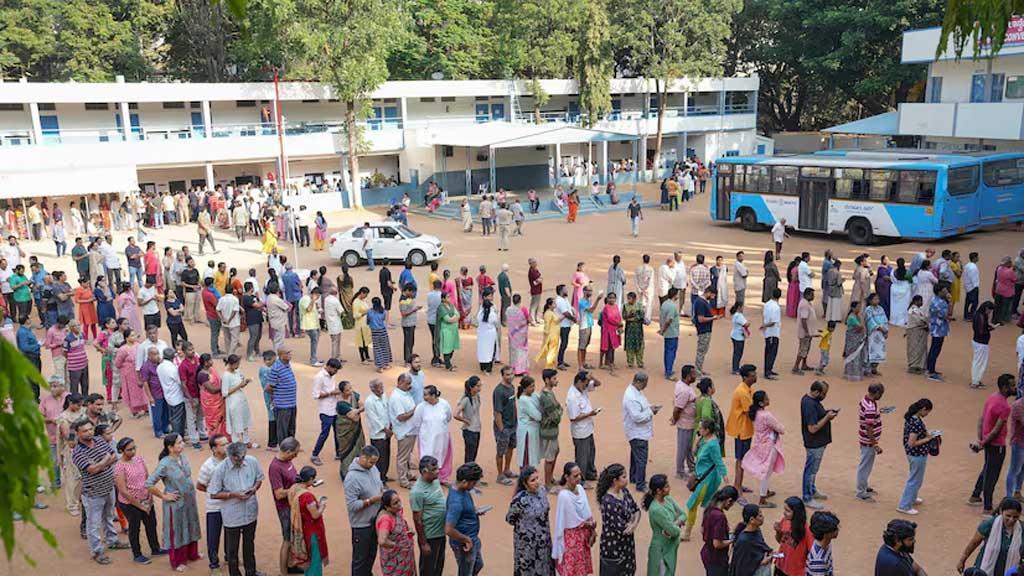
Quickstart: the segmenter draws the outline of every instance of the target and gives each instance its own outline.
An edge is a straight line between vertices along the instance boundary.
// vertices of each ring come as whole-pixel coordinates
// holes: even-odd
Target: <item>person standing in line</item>
[[[400,323],[403,334],[403,358],[406,365],[411,364],[415,340],[415,335],[418,311],[423,307],[416,304],[414,295],[415,289],[411,284],[407,284],[402,287],[402,297],[399,304],[399,309],[401,317]]]
[[[553,474],[559,450],[558,434],[563,413],[563,409],[554,393],[554,391],[558,384],[558,370],[544,369],[541,375],[544,387],[537,395],[542,416],[540,423],[539,435],[540,441],[539,458],[544,460],[544,484],[548,491],[554,493],[555,488]]]
[[[446,503],[445,532],[455,558],[458,576],[475,576],[483,570],[484,563],[481,542],[479,538],[480,526],[479,516],[486,512],[478,511],[474,503],[472,493],[484,473],[478,464],[471,462],[459,467],[456,473],[456,484],[453,490],[449,490]]]
[[[1007,424],[1009,428],[1007,441],[1010,454],[1010,461],[1006,478],[1006,497],[1016,497],[1020,496],[1022,482],[1024,482],[1024,397],[1018,392],[1016,399],[1011,405],[1011,409]]]
[[[801,499],[795,496],[790,496],[784,502],[783,518],[773,526],[775,531],[775,539],[779,546],[775,562],[775,576],[805,576],[807,556],[809,550],[813,543],[813,539],[808,528],[806,509]]]
[[[198,540],[201,536],[195,488],[191,478],[191,469],[188,460],[183,454],[185,446],[184,440],[178,434],[170,433],[163,438],[163,449],[160,454],[159,463],[147,479],[145,484],[151,495],[162,501],[162,508],[164,548],[168,549],[168,555],[172,569],[181,572],[186,571],[188,563],[199,560]],[[160,482],[164,482],[162,489],[156,485]]]
[[[183,392],[183,388],[178,369],[175,363],[176,353],[173,348],[164,348],[162,355],[162,360],[157,367],[157,373],[167,412],[167,418],[171,431],[184,438],[186,427],[186,419],[185,400]]]
[[[696,401],[699,394],[693,386],[697,379],[695,366],[685,365],[681,368],[680,379],[675,383],[672,415],[669,424],[676,427],[676,443],[675,476],[680,479],[686,479],[688,472],[692,474],[694,470],[693,437],[696,414]]]
[[[500,301],[500,319],[502,327],[507,325],[507,310],[512,304],[513,293],[512,292],[512,286],[509,277],[509,265],[506,263],[502,263],[501,270],[497,277],[497,284]]]
[[[280,450],[271,461],[268,467],[267,476],[271,487],[271,491],[282,534],[282,544],[279,550],[278,562],[281,575],[287,573],[287,567],[293,532],[292,517],[289,501],[289,495],[298,476],[293,463],[301,450],[299,442],[294,438],[290,437],[282,439],[279,444]]]
[[[216,309],[219,317],[220,323],[224,330],[225,340],[225,356],[235,355],[238,349],[240,342],[241,319],[242,313],[241,306],[237,297],[231,290],[226,290],[216,304]]]
[[[396,448],[397,452],[396,463],[399,485],[403,488],[408,489],[415,478],[410,470],[413,450],[417,441],[418,429],[418,423],[412,418],[415,414],[416,404],[411,393],[412,381],[409,373],[404,373],[398,376],[396,388],[388,400],[388,412],[391,429],[396,440]],[[377,452],[378,459],[381,453]]]
[[[558,494],[555,513],[556,521],[552,537],[551,556],[555,562],[557,573],[563,576],[580,576],[593,574],[593,570],[590,549],[596,541],[596,525],[582,482],[582,474],[578,465],[569,461],[564,467],[559,483],[562,488]]]
[[[742,468],[760,481],[758,506],[762,508],[776,508],[775,504],[769,500],[774,494],[768,487],[772,475],[779,475],[785,470],[785,464],[781,447],[781,438],[785,431],[784,427],[768,409],[770,400],[766,392],[761,390],[754,392],[748,416],[754,423],[754,434],[751,448],[741,461]]]
[[[707,289],[712,288],[711,270],[705,264],[705,258],[703,254],[696,254],[695,265],[690,268],[687,275],[687,280],[690,291],[690,296],[691,312],[692,314],[692,307],[696,299],[704,295]],[[681,309],[680,314],[685,315]],[[716,285],[715,290],[718,290]]]
[[[649,443],[653,436],[654,417],[661,409],[662,405],[651,405],[643,391],[648,386],[648,375],[643,372],[637,372],[623,395],[623,420],[626,438],[630,447],[630,468],[629,472],[630,480],[639,492],[646,492],[646,468],[648,460]]]
[[[626,275],[624,269],[620,266],[621,258],[619,255],[614,255],[611,266],[608,268],[606,294],[615,294],[617,298],[617,303],[620,309],[625,301],[625,295]]]
[[[370,392],[364,404],[364,409],[367,419],[367,434],[370,440],[370,444],[375,447],[380,455],[377,465],[382,480],[385,484],[392,480],[387,477],[390,467],[391,444],[390,439],[392,435],[388,405],[389,400],[384,391],[384,384],[380,379],[374,378],[369,383]]]
[[[965,294],[964,315],[964,320],[972,320],[975,312],[978,306],[980,287],[980,273],[977,265],[979,258],[978,252],[971,252],[968,257],[969,261],[964,267],[962,277]]]
[[[734,390],[731,398],[730,409],[726,424],[726,433],[734,438],[735,466],[734,470],[735,478],[735,486],[740,495],[740,503],[745,504],[745,500],[742,496],[745,490],[743,485],[744,471],[742,463],[746,453],[750,450],[754,433],[754,425],[753,420],[750,416],[750,408],[753,403],[753,388],[757,381],[757,371],[755,365],[747,364],[740,367],[740,373],[741,381]]]
[[[198,245],[198,255],[204,255],[203,249],[205,244],[209,243],[214,254],[218,253],[214,242],[213,233],[213,223],[208,208],[201,208],[196,220],[197,225]]]
[[[699,374],[704,375],[704,361],[711,344],[713,322],[723,316],[716,313],[710,302],[715,293],[710,286],[704,289],[703,293],[693,300],[693,322],[696,329],[697,339],[695,366]]]
[[[258,514],[258,499],[256,495],[264,480],[264,475],[255,457],[248,455],[246,445],[241,442],[234,442],[227,445],[226,449],[227,457],[215,470],[207,488],[212,498],[220,502],[220,513],[225,535],[225,557],[231,576],[238,576],[242,573],[239,569],[239,550],[241,547],[242,557],[241,563],[247,575],[256,574],[255,542]]]
[[[281,289],[276,283],[267,287],[266,309],[269,328],[269,335],[271,339],[274,353],[279,353],[283,349],[288,330],[289,314],[290,306],[281,296]]]
[[[994,308],[992,301],[986,301],[975,311],[972,320],[972,355],[970,388],[975,389],[985,388],[981,382],[988,365],[989,357],[989,345],[991,334],[999,325],[995,325],[990,322],[990,315]]]
[[[743,306],[742,302],[736,302],[730,309],[731,318],[732,326],[731,324],[730,338],[732,342],[733,350],[731,368],[731,375],[738,375],[744,351],[746,340],[750,333],[750,325],[743,313]]]
[[[561,284],[556,287],[555,311],[559,319],[559,344],[557,358],[557,368],[563,370],[567,369],[570,367],[565,361],[565,352],[569,343],[569,337],[571,329],[573,323],[577,322],[576,312],[569,300],[566,286]],[[584,369],[584,366],[579,366],[578,369]]]
[[[419,477],[412,489],[409,497],[418,546],[420,550],[419,569],[420,576],[443,576],[445,561],[445,535],[444,528],[446,513],[445,497],[438,479],[439,464],[436,458],[429,456],[423,456],[418,464]]]
[[[640,222],[644,220],[642,208],[635,195],[627,206],[627,214],[631,224],[631,233],[634,238],[638,237],[640,229]]]
[[[290,349],[281,349],[272,367],[267,386],[265,390],[272,394],[278,440],[294,436],[296,419],[296,398],[297,382],[290,363],[291,353]]]
[[[747,280],[749,273],[744,261],[745,253],[739,250],[736,254],[736,260],[733,266],[733,285],[735,293],[735,302],[742,305],[745,301],[745,295],[747,284]]]
[[[670,289],[674,286],[676,276],[675,271],[676,261],[671,257],[665,259],[665,261],[658,269],[658,274],[657,278],[658,284],[658,294],[659,304],[663,303],[669,298],[668,293]]]
[[[874,576],[925,576],[924,568],[916,563],[911,555],[914,551],[916,539],[916,524],[903,519],[894,519],[887,524],[882,536],[883,543],[876,555]]]
[[[764,304],[771,299],[775,289],[779,288],[781,281],[781,277],[772,251],[766,251],[764,256],[763,269],[764,276],[762,284],[762,291],[761,300]]]
[[[515,235],[518,236],[523,236],[523,226],[525,222],[525,214],[520,202],[519,198],[516,198],[510,208],[513,214],[513,220],[516,226]]]
[[[832,544],[838,536],[840,520],[832,512],[819,510],[813,513],[810,520],[810,530],[814,540],[808,552],[806,567],[806,576],[833,576],[835,572],[833,563]]]
[[[529,267],[527,275],[530,288],[530,326],[535,325],[541,322],[542,309],[541,311],[543,288],[543,279],[537,265],[537,260],[531,257],[528,260]]]
[[[313,386],[312,395],[317,407],[320,424],[320,432],[313,449],[310,461],[317,466],[324,465],[319,456],[328,438],[334,430],[334,426],[338,416],[337,409],[338,397],[341,391],[332,378],[341,368],[341,362],[335,358],[331,358],[320,370],[313,379]],[[338,438],[335,430],[335,453],[338,454]]]
[[[537,469],[531,466],[526,466],[521,470],[515,493],[504,520],[513,527],[513,545],[514,575],[554,576],[555,572],[551,556],[552,543],[549,519],[549,500]]]
[[[903,445],[909,464],[909,474],[896,510],[906,515],[915,515],[919,512],[913,506],[924,502],[918,495],[923,483],[928,457],[933,447],[938,447],[933,441],[938,437],[932,435],[925,426],[923,418],[929,415],[933,407],[932,402],[926,397],[911,404],[904,415]]]
[[[667,297],[661,305],[659,316],[660,327],[658,332],[664,339],[663,365],[665,378],[671,382],[674,378],[674,366],[679,340],[679,310],[674,299],[678,291],[672,286],[668,291]]]
[[[575,375],[572,385],[568,391],[566,403],[566,414],[570,423],[570,431],[574,447],[574,460],[581,468],[583,475],[583,484],[586,489],[587,482],[597,480],[597,474],[595,461],[596,455],[596,447],[594,439],[594,417],[602,411],[593,407],[588,394],[601,384],[586,371],[582,370]]]
[[[972,451],[984,451],[984,467],[979,475],[968,503],[973,506],[983,504],[984,513],[991,513],[993,506],[992,498],[996,483],[1000,477],[1006,453],[1007,426],[1011,411],[1008,399],[1016,396],[1016,378],[1011,374],[1002,374],[998,379],[998,389],[985,402],[978,428],[978,443],[972,446]]]
[[[781,258],[784,239],[790,236],[786,230],[786,218],[781,218],[772,226],[771,233],[775,247],[775,259],[777,260]]]
[[[777,356],[781,331],[781,307],[779,303],[782,293],[781,289],[775,288],[770,298],[764,305],[762,313],[762,325],[760,329],[765,339],[764,360],[764,375],[767,380],[775,380],[779,377],[774,370],[774,366]]]
[[[629,483],[626,469],[620,464],[611,464],[603,470],[597,484],[596,495],[601,513],[601,521],[600,552],[600,574],[623,575],[636,574],[636,554],[635,531],[643,515],[627,489]]]
[[[221,358],[223,354],[219,343],[222,326],[222,322],[217,308],[220,295],[214,286],[214,281],[212,277],[208,277],[203,280],[204,284],[204,288],[201,295],[203,307],[207,321],[210,327],[210,353],[215,358]],[[229,337],[225,333],[226,341]]]
[[[381,508],[382,496],[384,492],[383,483],[376,465],[380,455],[373,446],[364,446],[361,450],[358,458],[352,462],[345,476],[344,487],[349,523],[351,529],[352,549],[351,572],[352,576],[371,576],[373,565],[377,555],[378,540],[374,525]]]
[[[517,447],[517,397],[516,390],[512,383],[513,377],[511,367],[503,366],[500,373],[502,378],[492,393],[493,412],[494,416],[493,427],[496,444],[496,454],[495,458],[498,483],[508,486],[513,484],[512,479],[516,477],[511,468],[514,451]]]
[[[597,297],[594,297],[592,287],[588,285],[583,288],[583,294],[579,301],[578,318],[579,327],[578,332],[577,360],[579,369],[590,369],[593,367],[586,362],[587,350],[591,337],[594,324],[593,313],[597,308],[602,298],[602,292],[598,292]],[[599,357],[599,365],[603,367],[603,357]]]
[[[75,423],[73,427],[77,441],[71,457],[81,476],[81,501],[86,524],[89,544],[92,559],[100,565],[109,565],[112,561],[106,554],[107,550],[127,549],[129,545],[118,540],[118,534],[115,524],[115,512],[114,467],[118,460],[115,450],[101,437],[94,436],[94,425],[88,418],[82,418]]]
[[[931,341],[928,352],[926,368],[928,380],[940,382],[944,381],[943,375],[937,371],[937,362],[942,349],[945,337],[949,334],[949,321],[951,317],[951,309],[949,303],[949,287],[945,284],[940,284],[928,308],[929,324],[929,332],[931,336]]]
[[[799,347],[792,371],[793,374],[800,375],[812,369],[807,363],[807,359],[810,352],[810,345],[813,338],[818,336],[817,323],[817,313],[812,303],[814,299],[814,291],[812,287],[804,290],[797,310]]]
[[[505,203],[500,203],[495,213],[495,218],[498,240],[498,251],[508,251],[512,229],[513,219],[513,212],[509,209]]]
[[[480,378],[476,376],[471,376],[464,383],[464,395],[459,399],[453,419],[459,421],[462,425],[462,435],[464,442],[464,462],[474,462],[477,458],[480,440],[481,423],[480,416],[480,391],[482,387]],[[487,485],[481,481],[482,485]]]
[[[709,499],[702,518],[702,538],[704,543],[699,554],[707,576],[727,576],[729,564],[729,550],[733,541],[728,522],[725,512],[731,508],[738,500],[739,494],[733,486],[725,486],[717,491]],[[683,538],[688,539],[688,530]]]
[[[221,501],[214,498],[209,489],[215,472],[227,458],[227,447],[230,441],[226,435],[220,434],[214,434],[209,438],[210,456],[202,465],[198,474],[196,484],[196,489],[207,494],[206,501],[206,537],[208,564],[211,572],[220,572],[219,554],[221,539],[223,531],[223,521],[221,513]]]
[[[309,362],[312,367],[323,367],[323,362],[318,359],[318,347],[320,328],[318,307],[321,296],[320,287],[314,287],[307,293],[302,295],[297,304],[299,315],[299,329],[306,334],[309,340]]]
[[[650,254],[643,254],[642,259],[642,264],[635,270],[635,279],[639,301],[643,311],[643,318],[644,324],[649,324],[651,320],[655,297],[655,279],[654,270],[650,263]]]
[[[882,427],[881,415],[882,411],[877,404],[884,394],[885,389],[883,383],[874,383],[868,386],[867,394],[859,402],[858,419],[860,456],[857,469],[856,496],[863,501],[874,503],[873,495],[875,491],[869,484],[869,478],[873,468],[875,457],[883,452],[880,442]]]
[[[825,409],[821,402],[826,398],[829,387],[828,383],[823,381],[813,381],[808,394],[804,395],[801,400],[801,428],[806,455],[802,478],[802,497],[806,507],[820,511],[824,506],[817,501],[828,499],[826,495],[817,490],[815,479],[821,464],[826,447],[832,442],[831,431],[831,422],[839,413],[838,409]]]
[[[440,327],[437,318],[442,299],[442,287],[443,283],[440,279],[436,279],[431,282],[431,290],[427,293],[426,300],[426,311],[427,325],[430,333],[432,353],[431,360],[431,367],[436,368],[442,366],[441,355],[439,349],[439,338],[438,331]]]
[[[682,253],[677,251],[673,253],[674,267],[674,275],[671,286],[677,289],[676,300],[677,306],[682,316],[686,316],[685,310],[686,290],[688,279],[687,270]]]
[[[332,285],[327,288],[327,295],[323,300],[323,314],[325,326],[330,338],[331,346],[330,358],[335,358],[342,361],[341,348],[341,340],[346,314],[344,306],[338,296],[338,289]]]

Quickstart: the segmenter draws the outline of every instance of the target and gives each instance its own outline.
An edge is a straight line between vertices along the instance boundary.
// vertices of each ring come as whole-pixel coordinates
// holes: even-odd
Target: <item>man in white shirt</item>
[[[375,377],[369,383],[370,394],[365,401],[365,408],[367,431],[371,445],[378,449],[380,456],[377,463],[377,467],[381,477],[385,483],[390,480],[386,477],[390,467],[390,438],[392,434],[389,415],[388,398],[385,394],[383,382]]]
[[[748,274],[748,270],[744,262],[745,255],[743,251],[736,252],[736,260],[733,266],[733,283],[735,294],[735,302],[742,305],[745,301],[745,293]]]
[[[786,218],[782,218],[773,225],[771,232],[775,247],[775,259],[778,261],[781,257],[781,255],[784,239],[789,236],[786,230]]]
[[[980,273],[977,264],[979,256],[977,252],[971,252],[968,257],[969,261],[964,267],[962,275],[963,283],[963,289],[966,296],[964,308],[964,319],[969,321],[973,319],[974,314],[978,306],[980,282]]]
[[[390,425],[397,444],[397,453],[396,464],[398,471],[398,482],[401,487],[408,489],[416,478],[411,471],[418,468],[411,460],[418,433],[414,417],[416,405],[410,392],[412,383],[409,373],[403,373],[398,378],[396,389],[388,400],[388,409]]]
[[[321,427],[320,432],[311,455],[311,462],[315,465],[319,466],[323,464],[319,456],[325,443],[333,430],[337,416],[337,398],[340,394],[340,389],[333,378],[341,368],[340,360],[332,357],[318,372],[314,377],[312,395],[316,404]],[[339,448],[337,435],[335,433],[335,453],[338,454]]]
[[[207,493],[206,508],[207,555],[211,571],[219,571],[220,565],[218,555],[223,525],[221,515],[221,500],[214,499],[208,490],[216,470],[225,460],[227,456],[226,448],[230,441],[229,437],[223,434],[215,434],[208,439],[212,455],[201,465],[196,481],[196,489],[203,492]]]
[[[235,354],[239,345],[240,339],[241,307],[238,299],[229,288],[217,303],[216,309],[221,322],[221,326],[225,336],[225,354],[228,356]]]
[[[168,420],[173,432],[184,438],[186,430],[186,419],[185,400],[178,368],[174,361],[177,352],[172,348],[165,348],[162,352],[162,361],[157,368],[157,372],[168,411]]]
[[[630,456],[629,481],[634,484],[638,493],[646,492],[646,467],[648,459],[648,444],[653,435],[654,417],[661,409],[660,405],[651,405],[643,392],[648,383],[648,375],[644,372],[637,372],[634,376],[632,383],[628,386],[623,396],[623,418],[625,434],[630,446]]]
[[[684,305],[686,288],[688,279],[687,276],[687,269],[681,252],[674,252],[673,258],[675,265],[675,275],[671,286],[677,289],[677,306],[681,312],[685,309]]]
[[[555,311],[560,319],[560,339],[557,360],[557,368],[563,370],[570,366],[564,361],[565,351],[567,348],[572,324],[577,321],[575,311],[572,306],[567,297],[567,288],[563,283],[556,287]]]
[[[13,270],[16,266],[20,265],[22,260],[25,256],[25,252],[21,248],[18,242],[18,238],[14,235],[10,235],[8,238],[8,243],[3,246],[2,255],[7,261],[10,269]]]
[[[761,330],[765,338],[764,361],[764,378],[771,380],[777,380],[777,374],[774,370],[774,364],[777,356],[781,331],[781,309],[779,302],[782,292],[780,288],[775,288],[774,292],[768,302],[764,303]]]
[[[328,288],[328,293],[323,302],[323,312],[326,328],[331,341],[331,351],[330,358],[336,358],[341,360],[341,338],[343,329],[342,320],[345,312],[338,296],[337,288],[333,286]]]
[[[107,279],[110,286],[121,286],[121,265],[118,254],[112,245],[112,238],[108,235],[105,239],[101,239],[99,250],[103,257],[107,275]]]
[[[146,339],[139,343],[137,347],[135,366],[137,372],[142,369],[143,364],[148,360],[148,352],[150,348],[156,348],[161,357],[168,347],[165,341],[158,338],[158,328],[155,326],[148,326],[146,329]]]
[[[814,277],[814,273],[810,266],[811,257],[809,252],[803,252],[801,255],[801,261],[798,267],[799,289],[802,295],[806,289],[813,288],[812,282]]]
[[[310,236],[309,231],[310,219],[308,210],[305,205],[301,205],[295,215],[295,220],[299,236],[299,247],[308,247],[310,244]]]
[[[145,286],[138,291],[137,302],[141,308],[144,318],[144,326],[148,327],[150,326],[161,327],[161,318],[159,308],[159,296],[152,278],[146,278]]]
[[[658,272],[658,288],[659,304],[663,304],[667,297],[669,289],[673,287],[676,278],[675,265],[675,260],[671,257],[666,259],[665,263],[660,266]]]
[[[587,481],[595,481],[598,477],[595,463],[596,449],[594,438],[594,417],[601,411],[592,406],[588,393],[600,385],[599,381],[589,375],[588,371],[582,370],[576,374],[572,386],[568,389],[566,404],[567,409],[566,413],[570,422],[570,430],[575,452],[575,461],[580,468],[583,475],[585,487]]]

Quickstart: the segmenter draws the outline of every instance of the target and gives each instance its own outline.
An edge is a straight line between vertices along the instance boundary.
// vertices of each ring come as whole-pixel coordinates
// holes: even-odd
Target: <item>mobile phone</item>
[[[324,480],[320,479],[317,479],[313,481],[312,486],[314,487],[318,487],[324,484]]]
[[[494,505],[486,505],[478,507],[476,511],[478,515],[482,515],[494,509]]]
[[[594,409],[595,414],[597,414],[601,413],[603,409],[602,407],[599,407]]]
[[[831,409],[834,413],[838,414],[841,410],[841,408],[833,408],[835,409]]]
[[[327,501],[328,497],[326,496],[321,496],[319,499],[320,502],[322,503],[326,501]]]

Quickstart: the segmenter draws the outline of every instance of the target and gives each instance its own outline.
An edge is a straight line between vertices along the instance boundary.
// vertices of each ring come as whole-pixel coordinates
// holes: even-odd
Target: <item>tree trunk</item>
[[[657,131],[656,136],[654,160],[650,182],[656,182],[658,178],[658,172],[660,165],[663,135],[663,123],[667,94],[667,80],[664,91],[661,90],[660,81],[656,81],[656,88],[658,95]],[[643,160],[646,165],[646,157]]]
[[[539,103],[538,98],[534,97],[534,117],[535,125],[540,125],[542,121],[541,114],[541,109]]]
[[[346,101],[345,125],[347,137],[348,153],[348,161],[351,183],[350,192],[351,208],[362,208],[361,187],[359,173],[359,162],[357,146],[357,130],[355,114],[355,101]]]

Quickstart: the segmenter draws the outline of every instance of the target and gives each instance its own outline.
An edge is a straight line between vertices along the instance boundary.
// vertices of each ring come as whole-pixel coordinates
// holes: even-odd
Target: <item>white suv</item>
[[[418,266],[440,259],[443,255],[442,243],[437,237],[417,233],[405,225],[394,221],[383,221],[369,224],[369,227],[359,226],[332,235],[330,241],[330,255],[332,259],[337,259],[353,268],[366,258],[364,243],[368,239],[368,248],[372,250],[374,259],[379,260],[410,261],[413,265]]]

